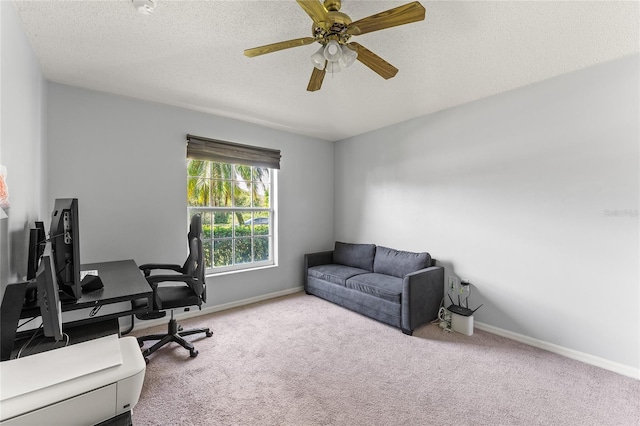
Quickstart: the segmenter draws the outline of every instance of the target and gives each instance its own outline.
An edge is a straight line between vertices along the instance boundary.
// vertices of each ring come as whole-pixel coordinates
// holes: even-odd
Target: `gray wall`
[[[638,369],[639,365],[639,142],[639,56],[635,55],[345,140],[335,144],[335,235],[338,240],[380,244],[400,249],[428,251],[447,268],[446,274],[468,279],[473,283],[471,306],[484,305],[476,314],[476,321]]]
[[[9,191],[10,208],[6,210],[7,217],[0,220],[0,284],[2,293],[6,284],[21,280],[26,274],[26,268],[28,248],[28,230],[35,220],[41,220],[45,214],[46,186],[44,182],[46,167],[44,160],[46,83],[44,79],[38,62],[23,31],[12,2],[1,1],[0,6],[0,42],[1,46],[0,95],[1,108],[0,129],[0,163],[7,168],[7,183]]]
[[[333,225],[333,143],[268,129],[238,121],[153,103],[124,98],[58,84],[50,83],[48,90],[48,179],[50,204],[57,197],[75,197],[79,199],[81,256],[82,263],[133,258],[139,264],[147,262],[183,263],[186,251],[187,214],[186,207],[186,133],[281,150],[282,156],[277,188],[278,208],[276,215],[278,226],[278,267],[249,272],[228,274],[209,278],[208,305],[216,306],[302,286],[303,253],[331,245]]]

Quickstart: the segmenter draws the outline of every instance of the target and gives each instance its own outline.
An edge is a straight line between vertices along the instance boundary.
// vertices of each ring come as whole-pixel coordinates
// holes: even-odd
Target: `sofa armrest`
[[[306,293],[307,287],[308,269],[312,267],[327,264],[333,264],[333,251],[325,251],[323,252],[310,253],[304,255],[304,288]]]
[[[310,253],[304,255],[305,265],[305,270],[311,267],[320,265],[329,264],[333,264],[333,251],[326,251],[322,252]]]
[[[437,318],[439,309],[444,296],[444,268],[440,266],[432,266],[406,275],[403,280],[402,305],[401,315],[402,329],[405,334],[411,334],[414,329]]]

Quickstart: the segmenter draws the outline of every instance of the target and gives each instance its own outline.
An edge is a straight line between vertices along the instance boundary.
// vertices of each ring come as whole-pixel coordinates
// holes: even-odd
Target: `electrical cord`
[[[21,347],[16,356],[16,359],[20,358],[23,352],[33,340],[40,330],[43,329],[43,324],[40,324],[40,325],[34,332],[28,341]]]
[[[438,316],[435,320],[431,321],[431,324],[439,324],[441,320],[439,317],[440,315],[440,311],[443,309],[444,305],[444,297],[443,297],[440,303]]]
[[[433,324],[438,324],[441,329],[446,332],[451,332],[451,315],[444,306],[444,296],[441,301],[439,309],[437,318],[430,323]]]
[[[34,332],[30,338],[20,349],[17,355],[16,354],[16,359],[19,359],[22,355],[23,351],[27,348],[38,334],[39,331],[43,329],[43,324],[41,324]],[[69,345],[70,341],[70,337],[67,333],[63,332],[62,335],[64,337],[65,341],[63,346],[61,347],[66,347]],[[53,347],[49,349],[58,349],[55,347]],[[34,347],[38,347],[39,343]]]
[[[62,333],[65,338],[65,343],[63,347],[67,347],[69,344],[70,338],[68,334],[64,332]]]
[[[445,332],[451,332],[451,314],[446,308],[442,307],[441,307],[438,313],[438,318],[440,322],[439,325]]]

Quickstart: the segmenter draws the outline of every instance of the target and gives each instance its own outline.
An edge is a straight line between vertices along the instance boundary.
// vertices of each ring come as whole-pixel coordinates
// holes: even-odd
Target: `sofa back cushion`
[[[333,256],[333,262],[339,264],[369,271],[373,271],[374,258],[376,251],[376,246],[373,244],[357,244],[345,243],[336,241]]]
[[[404,251],[400,251],[386,247],[378,246],[375,253],[375,258],[373,268],[374,273],[384,274],[402,278],[408,274],[431,266],[431,258],[430,254],[426,252],[418,253]]]

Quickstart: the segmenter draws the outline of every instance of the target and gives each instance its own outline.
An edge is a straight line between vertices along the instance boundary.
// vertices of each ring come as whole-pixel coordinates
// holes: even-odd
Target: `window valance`
[[[280,150],[258,147],[196,136],[187,134],[187,158],[210,161],[246,165],[276,169],[280,169],[280,161],[281,155]]]

